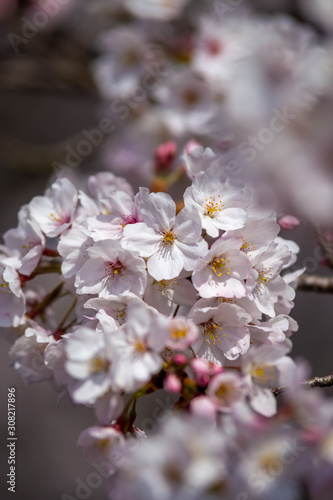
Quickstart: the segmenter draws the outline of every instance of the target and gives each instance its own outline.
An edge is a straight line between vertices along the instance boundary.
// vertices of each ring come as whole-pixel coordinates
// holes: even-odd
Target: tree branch
[[[304,291],[312,291],[320,293],[333,293],[333,276],[323,276],[303,274],[298,279],[298,285],[297,289]]]
[[[329,387],[333,386],[333,374],[330,375],[322,377],[315,377],[302,383],[306,389],[311,389],[317,387],[326,388],[324,387]],[[271,390],[276,397],[287,389],[286,387],[283,387],[279,388],[275,388]]]
[[[323,231],[319,226],[315,224],[314,226],[314,230],[317,238],[318,243],[322,249],[324,253],[327,262],[332,269],[333,267],[333,246],[331,242],[327,240]]]

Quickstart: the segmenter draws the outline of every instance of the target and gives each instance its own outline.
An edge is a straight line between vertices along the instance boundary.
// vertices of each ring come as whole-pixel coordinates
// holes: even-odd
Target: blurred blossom
[[[155,19],[161,21],[166,21],[174,18],[178,15],[189,0],[125,0],[125,5],[128,10],[137,17],[142,18]]]

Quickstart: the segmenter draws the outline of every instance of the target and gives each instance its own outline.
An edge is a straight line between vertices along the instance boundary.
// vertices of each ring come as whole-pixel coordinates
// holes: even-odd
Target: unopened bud
[[[300,220],[296,217],[292,215],[285,215],[278,220],[278,222],[280,226],[283,230],[293,230],[297,228],[300,224]]]
[[[165,390],[171,393],[177,394],[181,392],[182,386],[182,384],[179,378],[174,374],[169,374],[165,377],[164,381],[163,386]]]
[[[159,173],[163,172],[164,173],[170,170],[176,154],[177,148],[175,141],[170,141],[160,145],[155,152],[155,172]]]

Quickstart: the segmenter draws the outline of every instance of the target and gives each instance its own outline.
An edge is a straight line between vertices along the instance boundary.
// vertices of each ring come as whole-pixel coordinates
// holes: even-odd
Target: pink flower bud
[[[197,384],[202,387],[206,386],[209,382],[211,377],[223,371],[223,367],[206,361],[200,358],[196,358],[191,361],[191,366],[194,373]]]
[[[187,363],[187,359],[185,355],[183,354],[177,354],[173,356],[173,360],[175,364],[181,365],[185,365]]]
[[[182,388],[182,384],[178,377],[174,374],[169,374],[165,377],[164,381],[163,386],[165,390],[171,393],[180,393]]]
[[[217,407],[213,400],[207,396],[200,396],[193,399],[190,404],[190,408],[191,412],[197,415],[213,420],[215,419]]]
[[[175,141],[169,141],[169,142],[162,144],[156,149],[155,154],[155,172],[161,172],[169,170],[172,164],[176,154],[177,147]]]
[[[300,220],[296,217],[292,215],[285,215],[278,220],[278,222],[280,226],[283,230],[293,230],[297,228],[300,224]]]

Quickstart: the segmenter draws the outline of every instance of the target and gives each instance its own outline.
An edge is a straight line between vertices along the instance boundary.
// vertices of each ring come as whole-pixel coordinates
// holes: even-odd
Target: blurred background
[[[232,84],[224,82],[222,105],[219,85],[200,75],[200,82],[209,83],[213,99],[209,104],[213,114],[200,124],[210,132],[195,131],[195,121],[203,118],[190,108],[194,125],[175,122],[176,111],[158,95],[149,95],[144,102],[139,95],[128,119],[120,122],[119,111],[112,112],[112,103],[126,102],[128,89],[136,83],[131,80],[131,64],[139,65],[138,56],[131,46],[127,56],[130,69],[119,67],[119,54],[124,41],[117,31],[120,27],[132,32],[132,43],[141,50],[145,43],[154,44],[153,59],[167,55],[180,73],[184,69],[178,65],[191,61],[192,32],[196,33],[201,18],[207,16],[200,1],[187,2],[175,1],[171,10],[163,10],[163,2],[102,0],[32,1],[0,0],[0,234],[17,224],[17,211],[34,196],[41,194],[55,176],[68,174],[80,183],[88,174],[107,169],[128,178],[135,185],[150,185],[156,172],[155,157],[156,148],[165,141],[176,140],[178,155],[188,140],[193,139],[209,147],[246,138],[252,127],[253,116],[244,124],[226,103]],[[78,477],[84,481],[93,470],[75,444],[81,431],[94,423],[93,411],[73,406],[68,399],[57,403],[57,395],[47,383],[26,386],[10,365],[8,354],[9,343],[1,338],[0,364],[1,498],[10,498],[4,480],[7,470],[7,451],[5,443],[7,432],[7,387],[15,387],[17,402],[17,500],[61,499],[66,493],[74,498]],[[257,161],[266,165],[268,155],[272,161],[267,170],[283,212],[291,211],[303,221],[296,230],[282,235],[297,242],[301,249],[298,261],[299,267],[306,266],[309,273],[331,274],[330,269],[322,264],[309,215],[312,209],[326,230],[333,223],[332,153],[331,140],[332,120],[331,87],[320,74],[316,56],[313,64],[308,66],[308,73],[318,77],[319,83],[309,82],[316,90],[315,107],[298,118]],[[302,2],[284,0],[258,0],[251,2],[206,2],[213,8],[224,9],[220,33],[227,32],[233,16],[241,15],[242,25],[250,24],[264,18],[263,24],[287,17],[297,24],[294,35],[300,38],[301,48],[276,46],[271,54],[282,64],[269,88],[274,88],[274,97],[285,99],[286,83],[283,79],[284,60],[301,50],[295,61],[300,60],[311,45],[327,50],[327,67],[330,71],[333,10],[330,1]],[[299,332],[295,333],[293,355],[304,358],[311,363],[314,375],[326,375],[332,372],[333,312],[331,295],[298,291],[292,316],[299,322]],[[100,129],[102,119],[107,118],[117,124],[115,134],[106,133],[90,151],[76,155],[80,142],[88,137],[82,132]],[[105,499],[104,484],[85,498]],[[281,150],[288,152],[287,161],[277,169],[272,157],[279,163]],[[291,176],[281,177],[281,173],[297,172],[298,182],[290,189]],[[299,150],[312,164],[299,164]],[[269,109],[284,104],[284,100],[266,103]],[[170,32],[177,46],[164,42]],[[263,122],[257,124],[258,131],[270,113],[263,112]],[[290,136],[298,147],[290,152]],[[301,70],[298,75],[289,78],[305,78]],[[231,131],[229,122],[236,124]],[[222,131],[217,139],[216,130]],[[181,105],[174,101],[175,109]]]

